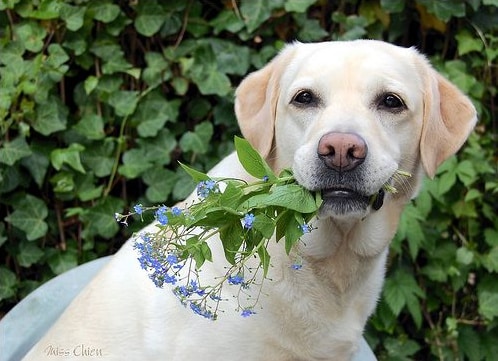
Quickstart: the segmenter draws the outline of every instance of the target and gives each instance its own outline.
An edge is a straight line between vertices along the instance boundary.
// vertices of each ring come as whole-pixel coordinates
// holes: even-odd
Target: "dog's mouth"
[[[351,188],[339,187],[335,187],[333,188],[323,189],[321,193],[323,201],[320,212],[322,215],[327,214],[343,215],[355,213],[365,213],[370,205],[375,210],[381,209],[383,203],[385,194],[383,189],[381,189],[376,193],[372,195],[365,195]]]

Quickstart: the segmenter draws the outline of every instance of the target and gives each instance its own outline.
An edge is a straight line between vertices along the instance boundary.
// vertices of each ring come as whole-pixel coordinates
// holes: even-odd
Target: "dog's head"
[[[322,217],[362,217],[382,205],[383,189],[387,184],[397,189],[398,194],[387,194],[385,202],[395,198],[409,199],[417,192],[422,174],[433,177],[438,166],[461,147],[476,122],[476,111],[469,99],[434,70],[423,56],[413,49],[403,48],[374,40],[360,40],[351,42],[333,42],[310,44],[295,43],[286,47],[275,59],[262,69],[253,73],[243,80],[236,92],[236,114],[243,134],[262,155],[266,157],[276,170],[292,166],[297,181],[308,189],[322,192],[324,202],[320,213]],[[396,175],[398,169],[413,174],[410,180]]]

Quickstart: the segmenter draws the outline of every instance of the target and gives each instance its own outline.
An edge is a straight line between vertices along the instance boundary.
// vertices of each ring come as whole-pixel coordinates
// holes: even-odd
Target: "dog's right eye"
[[[307,90],[303,90],[296,93],[291,102],[292,103],[298,106],[305,106],[314,105],[317,103],[317,99],[313,93],[311,91]]]

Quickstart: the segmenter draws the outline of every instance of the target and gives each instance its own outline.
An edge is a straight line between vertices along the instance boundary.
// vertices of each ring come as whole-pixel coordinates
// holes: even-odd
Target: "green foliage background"
[[[186,196],[194,186],[178,165],[179,160],[205,171],[233,149],[232,138],[238,131],[233,112],[233,90],[245,74],[264,65],[288,41],[346,40],[360,38],[382,39],[404,46],[415,46],[428,55],[437,68],[472,98],[480,114],[480,123],[463,151],[445,163],[434,181],[427,181],[418,199],[407,207],[392,247],[386,284],[376,313],[370,321],[365,334],[380,360],[493,360],[498,353],[498,239],[497,120],[498,0],[349,0],[335,1],[313,0],[245,0],[241,1],[149,0],[117,1],[103,0],[0,0],[0,307],[3,314],[41,283],[83,262],[115,252],[140,222],[123,229],[115,222],[113,214],[139,202],[143,204],[171,203]]]

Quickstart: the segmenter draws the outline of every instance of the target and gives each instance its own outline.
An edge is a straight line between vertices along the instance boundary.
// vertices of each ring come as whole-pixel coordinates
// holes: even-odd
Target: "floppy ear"
[[[252,73],[241,82],[235,93],[235,111],[242,134],[263,157],[267,157],[271,150],[273,142],[276,111],[276,107],[279,95],[279,85],[280,77],[293,52],[294,46],[288,45],[284,50],[262,69]]]
[[[468,97],[467,97],[455,86],[431,68],[429,68],[426,84],[426,90],[424,98],[424,115],[422,133],[420,144],[421,158],[424,169],[427,175],[432,178],[435,174],[438,166],[445,160],[453,154],[456,153],[466,140],[477,120],[476,110]]]

